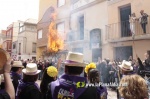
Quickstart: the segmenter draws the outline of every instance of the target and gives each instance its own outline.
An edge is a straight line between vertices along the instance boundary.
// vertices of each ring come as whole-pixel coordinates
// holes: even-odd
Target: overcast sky
[[[2,29],[6,29],[8,25],[9,26],[12,22],[17,22],[15,21],[20,20],[24,21],[29,18],[38,19],[39,4],[39,0],[0,0],[0,30]]]

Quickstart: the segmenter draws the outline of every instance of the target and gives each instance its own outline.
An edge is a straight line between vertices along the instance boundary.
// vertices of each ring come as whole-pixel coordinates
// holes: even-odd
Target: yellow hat
[[[88,64],[85,68],[85,73],[88,73],[89,69],[95,69],[96,68],[96,64],[95,63],[92,63]]]
[[[52,66],[49,66],[47,69],[47,74],[51,77],[56,77],[58,75],[58,71],[57,71],[56,67]]]

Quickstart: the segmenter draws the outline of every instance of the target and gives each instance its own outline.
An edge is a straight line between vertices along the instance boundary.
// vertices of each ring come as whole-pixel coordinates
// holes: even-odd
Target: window
[[[9,33],[8,31],[6,34],[6,37],[8,37]]]
[[[90,42],[92,50],[94,48],[99,48],[101,44],[101,30],[97,28],[98,29],[94,29],[90,31]]]
[[[19,32],[22,32],[24,27],[23,25],[25,25],[23,23],[19,23]]]
[[[11,35],[11,30],[9,30],[6,35],[8,36],[6,37],[10,37]]]
[[[65,5],[65,0],[58,0],[58,4],[57,2],[58,6],[59,7],[60,7],[64,5]]]
[[[21,32],[25,30],[25,26],[21,26],[19,29],[19,32]]]
[[[26,30],[31,31],[35,31],[35,27],[33,26],[26,26]]]
[[[64,34],[65,30],[65,27],[64,22],[62,23],[57,24],[57,30],[59,34]]]
[[[33,43],[32,46],[32,52],[35,53],[36,53],[36,43]]]
[[[33,26],[30,27],[31,31],[36,31],[35,27]]]
[[[72,35],[69,35],[69,41],[73,41],[73,39]]]
[[[14,50],[16,48],[16,44],[14,42],[13,47]]]
[[[83,40],[84,38],[84,16],[81,16],[79,19],[79,31],[80,35],[79,33],[80,37],[80,40]]]
[[[7,44],[7,49],[10,50],[11,50],[12,46],[12,45],[11,41],[8,41]]]
[[[10,38],[12,34],[12,30],[10,30]]]
[[[41,39],[42,37],[42,30],[39,30],[38,33],[38,39]]]

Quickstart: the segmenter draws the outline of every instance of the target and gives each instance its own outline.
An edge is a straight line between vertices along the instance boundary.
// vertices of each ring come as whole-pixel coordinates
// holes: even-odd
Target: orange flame
[[[49,32],[48,39],[48,43],[47,48],[49,52],[58,52],[58,51],[63,49],[64,45],[63,39],[60,37],[56,29],[56,25],[55,21],[56,17],[56,13],[52,13],[51,18],[51,22],[49,26]]]

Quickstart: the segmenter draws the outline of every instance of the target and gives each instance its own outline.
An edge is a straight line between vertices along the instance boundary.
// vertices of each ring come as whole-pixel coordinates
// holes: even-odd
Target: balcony
[[[123,41],[132,40],[132,35],[130,27],[130,25],[129,21],[124,21],[126,22],[120,22],[107,25],[106,26],[106,40],[110,42],[114,42]],[[136,21],[134,25],[135,29],[134,27],[135,32],[135,36],[134,36],[136,40],[145,39],[150,39],[150,20],[149,20],[147,25],[146,26],[146,33],[147,34],[143,33],[143,30],[140,23],[138,22],[140,21]]]
[[[119,2],[124,0],[108,0],[108,5],[114,4]]]
[[[12,40],[12,36],[10,35],[6,35],[8,36],[3,36],[4,41],[8,40]]]
[[[88,8],[95,5],[104,1],[107,1],[105,0],[71,0],[71,13],[77,12],[84,9]]]
[[[95,0],[80,0],[76,1],[78,0],[73,0],[72,3],[71,9],[74,10],[78,8],[82,7],[94,1],[97,1]]]

